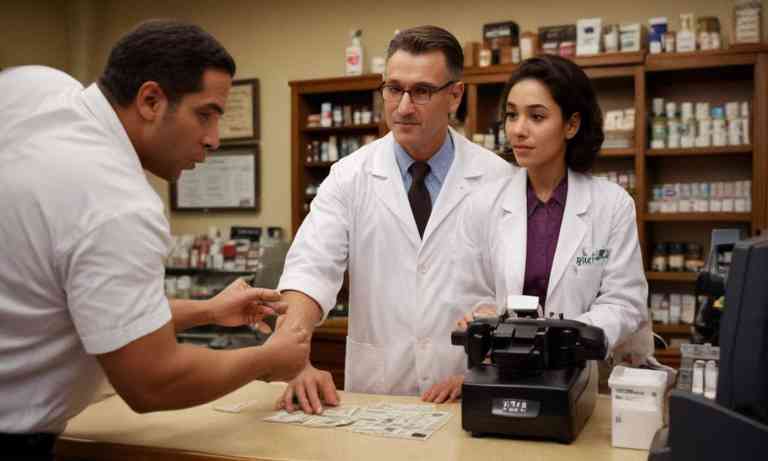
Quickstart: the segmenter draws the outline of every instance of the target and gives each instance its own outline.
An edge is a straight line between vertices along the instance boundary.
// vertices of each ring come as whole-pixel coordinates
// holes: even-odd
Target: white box
[[[602,22],[601,18],[591,18],[587,19],[579,19],[577,22],[577,42],[576,53],[578,56],[599,54],[602,34]]]
[[[617,447],[648,450],[655,432],[663,425],[663,409],[664,395],[667,383],[667,373],[662,371],[639,369],[617,366],[612,372],[609,379],[612,397],[612,446]]]
[[[642,25],[635,23],[633,24],[622,24],[619,29],[620,33],[620,44],[622,52],[636,52],[641,50]]]

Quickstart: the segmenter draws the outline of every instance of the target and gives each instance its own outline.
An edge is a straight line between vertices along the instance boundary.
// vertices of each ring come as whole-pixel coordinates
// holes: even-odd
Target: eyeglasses
[[[416,85],[410,89],[407,90],[398,85],[394,84],[383,83],[379,88],[381,92],[383,99],[390,102],[399,102],[402,98],[404,94],[408,93],[413,104],[423,105],[429,102],[433,94],[437,93],[447,88],[458,81],[452,80],[439,87],[423,84]]]

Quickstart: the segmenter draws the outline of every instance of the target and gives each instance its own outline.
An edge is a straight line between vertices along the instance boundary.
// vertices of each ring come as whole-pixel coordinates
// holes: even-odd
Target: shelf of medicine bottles
[[[634,157],[635,153],[635,148],[607,148],[600,150],[599,157],[623,158],[627,158]]]
[[[713,156],[736,155],[751,155],[753,149],[752,145],[741,145],[737,146],[724,146],[716,147],[694,148],[678,148],[648,149],[645,156],[658,157],[669,157],[692,156]]]
[[[330,161],[320,161],[316,162],[305,162],[305,167],[310,168],[327,168],[334,164],[336,162]]]
[[[659,334],[680,335],[688,335],[692,333],[692,325],[686,324],[672,324],[652,323],[653,331]]]
[[[722,67],[755,64],[757,60],[757,54],[766,50],[766,46],[761,44],[735,46],[725,49],[678,53],[670,53],[648,54],[645,61],[646,69],[650,71],[677,70],[681,69]]]
[[[230,271],[196,268],[174,268],[168,267],[164,269],[167,276],[197,275],[219,275],[242,276],[254,275],[254,271]]]
[[[343,126],[321,127],[306,127],[302,129],[303,132],[308,133],[334,133],[353,132],[377,130],[379,129],[379,123],[370,123],[368,124],[349,125]]]
[[[696,272],[661,272],[647,271],[646,276],[647,280],[652,281],[684,282],[689,283],[695,283],[699,274]]]
[[[712,212],[707,213],[647,213],[644,217],[645,221],[652,222],[738,222],[749,223],[753,220],[751,213]]]

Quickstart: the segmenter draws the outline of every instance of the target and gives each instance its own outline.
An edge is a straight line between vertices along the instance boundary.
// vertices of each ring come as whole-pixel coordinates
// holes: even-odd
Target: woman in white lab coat
[[[543,56],[526,60],[511,77],[504,92],[504,127],[517,164],[522,168],[508,177],[485,186],[471,197],[459,228],[462,255],[457,272],[457,284],[466,292],[471,292],[477,301],[472,310],[507,307],[507,296],[521,294],[537,296],[546,317],[559,315],[601,327],[605,333],[608,348],[615,359],[642,362],[653,350],[647,307],[647,287],[638,240],[634,201],[620,186],[589,174],[603,141],[602,115],[589,79],[579,67],[570,61],[556,56]],[[423,396],[424,400],[440,402],[458,397],[464,377],[458,375],[434,386]]]

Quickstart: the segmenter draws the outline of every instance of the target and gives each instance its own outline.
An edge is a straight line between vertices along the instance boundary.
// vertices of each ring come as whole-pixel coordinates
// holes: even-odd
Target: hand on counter
[[[331,406],[337,406],[340,400],[338,395],[330,372],[316,369],[307,361],[307,365],[297,377],[289,383],[280,399],[276,403],[276,409],[284,409],[289,412],[294,411],[297,407],[294,400],[298,401],[298,405],[303,412],[309,414],[321,414],[323,410],[322,401]]]
[[[267,340],[262,347],[269,352],[270,369],[268,374],[265,378],[266,381],[287,381],[291,380],[301,372],[308,361],[310,346],[309,342],[311,337],[308,331],[300,327],[283,327],[276,330]]]
[[[434,385],[421,396],[422,401],[436,403],[452,402],[460,397],[464,380],[464,375],[452,375],[444,381]]]
[[[208,301],[210,314],[212,318],[212,323],[222,326],[232,327],[251,324],[256,325],[259,330],[265,333],[271,332],[269,326],[262,320],[265,316],[284,313],[287,307],[286,303],[281,301],[281,294],[275,290],[260,288],[252,288],[242,278],[238,278],[217,295]]]
[[[496,306],[491,304],[483,304],[476,307],[472,312],[465,314],[463,318],[459,319],[456,323],[456,329],[464,331],[468,328],[468,323],[477,318],[489,317],[493,317],[498,315]]]

